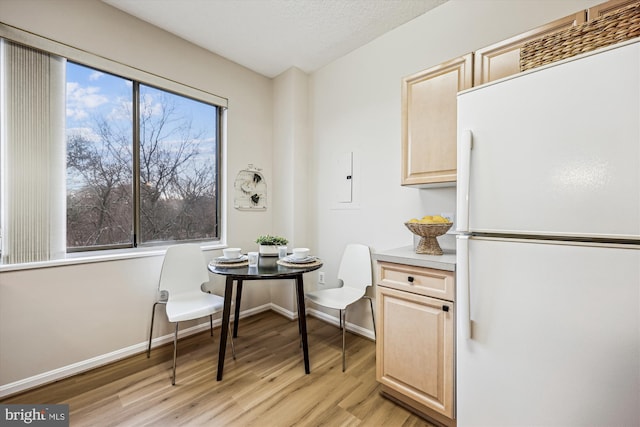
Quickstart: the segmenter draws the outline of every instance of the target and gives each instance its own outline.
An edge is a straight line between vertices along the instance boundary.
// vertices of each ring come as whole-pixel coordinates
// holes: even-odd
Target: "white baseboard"
[[[140,343],[56,369],[0,386],[0,398],[21,392],[56,381],[96,368],[146,351],[148,346],[148,340]],[[298,319],[298,314],[277,305],[271,303],[241,311],[240,318],[246,317],[266,311],[271,310],[291,320]],[[307,309],[307,314],[334,325],[339,326],[339,319],[335,317],[314,309]],[[179,330],[178,337],[182,338],[208,329],[210,325],[208,320],[200,324],[183,330]],[[374,340],[372,331],[347,322],[347,330]],[[153,348],[173,341],[173,334],[169,334],[151,339]],[[214,326],[220,326],[222,319],[214,319]],[[234,316],[232,311],[231,317],[232,321]]]
[[[0,385],[0,398],[21,392],[36,387],[59,380],[96,368],[146,351],[148,347],[148,340],[140,343],[105,354],[101,355],[23,379],[8,384]],[[179,330],[178,337],[183,338],[200,332],[209,329],[210,324],[208,319],[202,323],[186,329]],[[249,316],[272,309],[272,304],[266,304],[261,306],[249,309],[241,312],[240,318]],[[154,348],[173,341],[173,334],[172,333],[152,339],[152,348]],[[214,327],[221,325],[221,319],[214,319]],[[232,310],[231,319],[235,318]]]
[[[339,327],[340,323],[339,317],[332,316],[324,312],[318,310],[312,309],[307,308],[307,314],[315,317],[326,322]],[[375,341],[375,336],[372,330],[367,329],[349,322],[346,322],[346,327],[347,331],[348,331],[372,340]]]
[[[298,319],[298,315],[297,311],[291,311],[284,308],[275,304],[271,303],[270,309],[275,312],[289,319],[290,320],[294,320]]]
[[[340,327],[340,322],[339,317],[332,316],[322,311],[306,307],[306,314],[317,318],[325,322]],[[347,331],[360,335],[371,340],[375,341],[375,335],[373,331],[351,323],[346,322],[346,326]],[[272,303],[270,309],[275,312],[282,315],[290,320],[296,320],[298,317],[298,313],[283,308]]]

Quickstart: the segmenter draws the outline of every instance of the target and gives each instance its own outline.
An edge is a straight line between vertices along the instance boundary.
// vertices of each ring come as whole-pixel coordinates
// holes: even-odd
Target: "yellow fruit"
[[[450,221],[446,218],[443,217],[439,215],[426,215],[419,219],[415,218],[411,218],[411,219],[407,221],[407,223],[430,224],[449,223]]]
[[[425,216],[417,222],[427,224],[430,224],[449,223],[449,220],[439,215],[434,215],[436,216]]]

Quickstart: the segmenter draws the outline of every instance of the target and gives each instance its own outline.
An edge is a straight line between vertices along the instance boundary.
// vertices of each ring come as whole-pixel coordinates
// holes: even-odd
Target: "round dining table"
[[[310,374],[307,336],[306,317],[303,277],[304,273],[310,272],[318,269],[323,265],[321,260],[314,257],[312,261],[305,263],[299,263],[287,262],[287,258],[280,259],[276,256],[261,256],[258,261],[258,265],[249,267],[246,262],[242,263],[225,263],[212,261],[208,267],[209,271],[215,274],[226,276],[222,322],[220,333],[217,377],[218,381],[222,380],[230,317],[232,297],[234,282],[236,287],[235,314],[234,319],[233,338],[237,337],[243,282],[250,280],[271,280],[292,279],[295,283],[298,311],[298,326],[302,342],[305,373]]]

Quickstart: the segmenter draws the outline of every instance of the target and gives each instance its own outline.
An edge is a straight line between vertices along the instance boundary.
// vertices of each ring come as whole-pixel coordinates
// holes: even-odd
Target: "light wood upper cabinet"
[[[612,0],[605,3],[600,4],[590,8],[587,11],[587,17],[588,21],[591,21],[602,16],[604,14],[612,12],[617,9],[625,7],[638,2],[638,0]]]
[[[479,50],[475,52],[474,75],[474,86],[476,86],[515,74],[520,73],[520,49],[525,43],[534,39],[584,23],[586,20],[586,10],[560,19],[511,38],[497,43]]]
[[[406,185],[455,184],[456,178],[456,140],[457,92],[472,87],[472,54],[468,54],[402,79],[402,185]]]
[[[636,3],[640,0],[613,0],[565,17],[482,49],[404,78],[402,82],[402,147],[401,184],[406,186],[423,187],[455,185],[457,176],[456,152],[457,136],[457,93],[466,89],[519,73],[521,49],[525,43],[585,23],[588,17],[592,20],[620,8]]]

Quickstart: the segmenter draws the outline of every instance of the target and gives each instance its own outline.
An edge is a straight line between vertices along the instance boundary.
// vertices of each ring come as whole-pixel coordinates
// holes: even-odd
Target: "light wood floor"
[[[233,360],[228,348],[223,381],[216,381],[217,352],[219,328],[215,329],[213,339],[208,331],[181,340],[178,345],[177,382],[171,387],[172,344],[153,349],[150,360],[142,354],[18,395],[4,399],[0,403],[54,404],[59,403],[70,404],[70,426],[379,426],[432,426],[424,420],[381,396],[375,377],[375,342],[352,334],[347,334],[347,371],[341,372],[341,333],[338,328],[312,317],[308,317],[311,374],[305,376],[299,343],[297,323],[272,312],[264,312],[240,321],[238,338],[236,344],[237,360]]]

